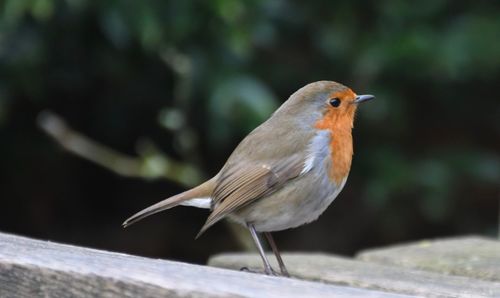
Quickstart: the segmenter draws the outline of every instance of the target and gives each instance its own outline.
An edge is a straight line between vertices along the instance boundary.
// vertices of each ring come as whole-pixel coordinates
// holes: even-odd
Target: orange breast
[[[330,131],[331,137],[330,150],[331,148],[331,168],[329,172],[329,176],[336,184],[340,184],[344,178],[346,178],[350,170],[353,153],[353,146],[352,133],[353,121],[355,110],[355,106],[353,105],[352,110],[347,109],[341,111],[330,108],[322,118],[314,125],[318,129],[325,129]]]

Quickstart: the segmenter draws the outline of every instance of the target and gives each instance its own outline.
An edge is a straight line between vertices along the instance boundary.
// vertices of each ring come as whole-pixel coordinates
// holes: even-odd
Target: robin
[[[238,145],[218,174],[196,187],[166,199],[139,212],[128,219],[123,224],[124,228],[148,216],[179,205],[210,209],[211,213],[196,238],[217,222],[226,217],[247,227],[258,249],[264,264],[264,272],[269,275],[279,275],[271,266],[264,252],[258,233],[263,232],[280,266],[281,275],[285,276],[289,275],[270,232],[297,227],[316,220],[332,202],[344,187],[350,170],[353,152],[352,131],[355,114],[358,104],[376,98],[372,95],[356,95],[350,88],[332,81],[318,81],[307,85],[294,93],[270,118],[255,129]]]

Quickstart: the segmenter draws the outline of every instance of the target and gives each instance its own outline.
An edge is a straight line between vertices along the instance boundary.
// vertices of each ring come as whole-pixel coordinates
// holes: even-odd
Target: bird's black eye
[[[331,98],[329,102],[331,106],[336,107],[338,107],[341,103],[340,99],[338,98]]]

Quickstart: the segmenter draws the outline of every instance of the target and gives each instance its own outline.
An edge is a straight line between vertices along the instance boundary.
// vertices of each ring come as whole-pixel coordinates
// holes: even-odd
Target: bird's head
[[[359,104],[375,98],[373,95],[358,95],[349,88],[339,83],[331,81],[318,81],[305,86],[294,93],[283,106],[284,111],[288,116],[293,115],[297,117],[307,125],[312,125],[320,129],[333,129],[352,128],[352,126],[356,110]]]

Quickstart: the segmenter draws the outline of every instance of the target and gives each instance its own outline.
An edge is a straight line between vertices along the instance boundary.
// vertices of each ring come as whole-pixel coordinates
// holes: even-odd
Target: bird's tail
[[[214,186],[214,182],[215,178],[213,178],[196,187],[176,195],[163,200],[135,214],[126,220],[122,225],[126,227],[135,223],[149,216],[154,214],[174,207],[180,205],[194,206],[206,208],[210,208],[206,201],[211,200],[209,197],[212,193]]]

